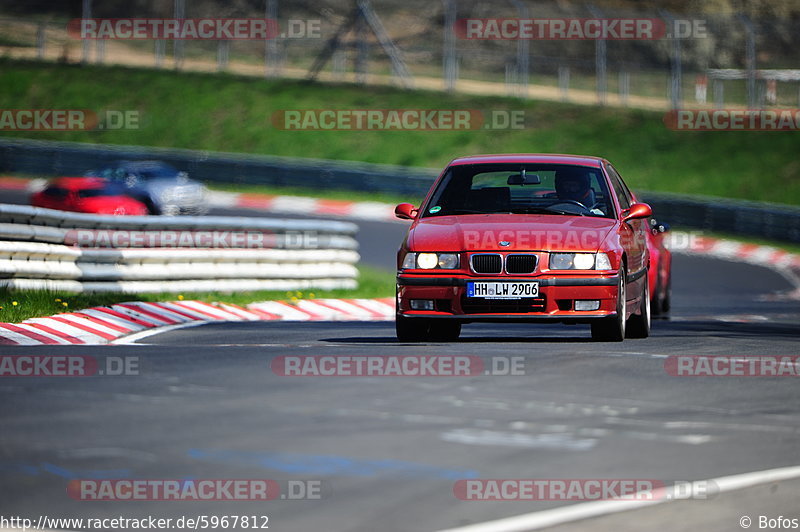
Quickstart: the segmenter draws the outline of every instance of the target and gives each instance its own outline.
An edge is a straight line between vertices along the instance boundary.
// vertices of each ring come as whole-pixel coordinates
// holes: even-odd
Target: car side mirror
[[[404,219],[413,220],[416,216],[418,212],[416,208],[412,204],[408,203],[401,203],[396,206],[394,211],[397,218]]]
[[[623,215],[622,221],[627,222],[631,220],[646,218],[652,216],[652,208],[648,204],[642,203],[634,203],[630,208],[622,213]]]

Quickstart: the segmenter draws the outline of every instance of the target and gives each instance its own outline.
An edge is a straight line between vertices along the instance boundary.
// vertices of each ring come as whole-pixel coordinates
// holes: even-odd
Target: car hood
[[[205,187],[202,183],[192,180],[167,178],[165,179],[152,179],[141,184],[142,188],[147,192],[156,204],[163,208],[169,205],[185,207],[204,204],[206,200],[206,191]]]
[[[182,180],[175,178],[157,178],[140,182],[139,186],[151,191],[152,192],[157,192],[174,191],[178,190],[183,191],[191,191],[202,190],[204,187],[202,183],[188,179]]]
[[[414,223],[410,229],[407,241],[410,249],[415,251],[597,251],[608,234],[616,226],[617,221],[609,218],[534,214],[486,214],[431,217],[423,218]],[[505,247],[500,242],[508,243]]]

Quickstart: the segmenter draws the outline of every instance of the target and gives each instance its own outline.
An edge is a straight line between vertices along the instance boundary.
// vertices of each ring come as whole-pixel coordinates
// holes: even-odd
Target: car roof
[[[177,170],[171,164],[156,160],[119,160],[112,164],[109,168],[124,168],[130,170],[139,170],[137,171],[160,169]]]
[[[449,165],[483,164],[502,163],[531,163],[554,164],[567,164],[600,168],[606,160],[599,157],[577,155],[557,154],[486,154],[455,158]]]
[[[169,164],[159,160],[117,160],[112,164],[118,166],[132,166],[153,167],[170,166]]]

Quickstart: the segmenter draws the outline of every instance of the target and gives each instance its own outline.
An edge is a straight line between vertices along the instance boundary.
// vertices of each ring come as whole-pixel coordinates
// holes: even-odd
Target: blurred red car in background
[[[648,248],[650,256],[649,280],[651,299],[651,313],[655,316],[668,314],[671,307],[671,253],[665,242],[665,234],[669,229],[669,225],[663,222],[659,222],[654,218],[649,218],[650,229],[648,236]]]
[[[148,215],[148,208],[144,203],[129,195],[123,184],[111,182],[103,178],[95,177],[62,177],[54,180],[42,190],[33,194],[31,198],[31,205],[44,208],[76,212],[109,215]]]

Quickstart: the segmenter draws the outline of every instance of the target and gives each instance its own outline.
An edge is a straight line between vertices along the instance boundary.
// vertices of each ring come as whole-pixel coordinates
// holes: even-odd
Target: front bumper
[[[619,276],[615,274],[599,275],[545,275],[536,277],[444,275],[401,274],[397,275],[397,313],[405,317],[456,319],[466,322],[475,321],[541,321],[586,322],[616,315]],[[526,282],[535,281],[539,283],[539,295],[533,298],[501,299],[467,298],[467,281],[508,282]],[[599,300],[599,309],[592,311],[574,311],[574,300]],[[410,304],[411,300],[434,300],[434,310],[413,310]]]

